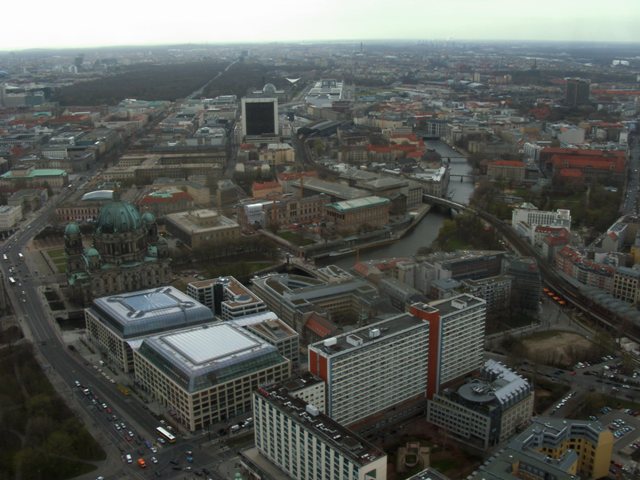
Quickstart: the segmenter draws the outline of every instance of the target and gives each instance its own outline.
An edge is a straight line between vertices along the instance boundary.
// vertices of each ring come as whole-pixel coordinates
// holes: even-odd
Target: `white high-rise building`
[[[288,394],[287,389],[277,385],[259,389],[253,393],[253,409],[255,444],[257,451],[291,478],[302,480],[330,479],[335,480],[387,480],[387,457],[385,453],[367,441],[320,412],[318,408]],[[257,466],[260,462],[254,460],[253,465]]]
[[[354,331],[313,344],[308,347],[310,372],[325,381],[327,396],[327,414],[339,423],[349,425],[402,403],[426,398],[427,382],[427,363],[429,351],[429,323],[407,314],[402,314]]]
[[[482,368],[483,362],[486,309],[486,301],[468,294],[463,294],[458,296],[433,302],[429,304],[417,303],[410,306],[409,313],[428,322],[430,326],[429,349],[428,398],[430,398],[445,384]]]
[[[534,230],[536,226],[544,226],[563,227],[570,231],[571,228],[571,214],[569,209],[558,209],[555,211],[542,211],[537,209],[533,204],[527,203],[523,203],[520,207],[512,209],[512,227],[517,228],[520,223],[525,223]]]

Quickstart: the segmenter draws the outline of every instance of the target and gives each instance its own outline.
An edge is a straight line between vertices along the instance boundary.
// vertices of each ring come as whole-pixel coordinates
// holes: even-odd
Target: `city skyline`
[[[640,10],[634,0],[612,0],[603,11],[601,4],[588,0],[579,3],[542,0],[533,4],[496,0],[480,3],[469,0],[454,0],[445,4],[413,0],[400,0],[393,3],[393,8],[381,0],[351,0],[347,2],[328,0],[321,4],[304,6],[291,0],[274,0],[267,2],[248,0],[219,5],[203,12],[202,4],[193,0],[181,2],[179,16],[173,8],[144,1],[132,3],[116,0],[93,16],[87,15],[86,5],[76,0],[63,0],[54,8],[40,0],[30,3],[30,16],[26,22],[6,21],[0,33],[0,51],[46,48],[83,48],[132,45],[158,45],[188,43],[215,44],[346,40],[474,40],[553,41],[640,42],[640,31],[633,27],[640,21]],[[25,18],[24,7],[17,2],[4,7],[5,19]]]

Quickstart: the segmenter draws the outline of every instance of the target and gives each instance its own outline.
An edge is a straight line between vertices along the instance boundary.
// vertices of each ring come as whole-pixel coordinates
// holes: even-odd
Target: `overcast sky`
[[[0,50],[33,48],[182,43],[218,43],[353,39],[560,40],[640,42],[640,0],[325,0],[181,0],[177,1],[149,0],[31,0],[27,2],[8,0],[0,8]]]

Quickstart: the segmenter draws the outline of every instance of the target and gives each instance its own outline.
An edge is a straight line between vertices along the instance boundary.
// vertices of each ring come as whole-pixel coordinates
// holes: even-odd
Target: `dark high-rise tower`
[[[589,102],[590,85],[589,80],[578,78],[566,78],[565,95],[565,103],[569,106],[573,107],[581,105],[588,104]]]
[[[265,97],[247,97],[242,99],[241,103],[242,111],[242,119],[243,135],[247,136],[278,135],[278,102],[277,98]]]

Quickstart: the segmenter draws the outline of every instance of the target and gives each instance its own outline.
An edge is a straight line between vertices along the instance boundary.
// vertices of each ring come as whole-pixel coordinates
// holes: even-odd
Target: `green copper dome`
[[[67,236],[71,235],[80,234],[80,230],[78,225],[74,222],[70,222],[65,228],[64,235]]]
[[[91,247],[86,250],[85,255],[88,257],[99,257],[100,255],[98,251],[95,248]]]
[[[103,206],[98,217],[96,233],[123,233],[137,230],[142,227],[142,221],[141,216],[137,209],[128,202],[120,201],[116,201]]]
[[[150,212],[146,212],[142,215],[142,219],[144,223],[149,224],[154,223],[156,220],[154,214]]]

